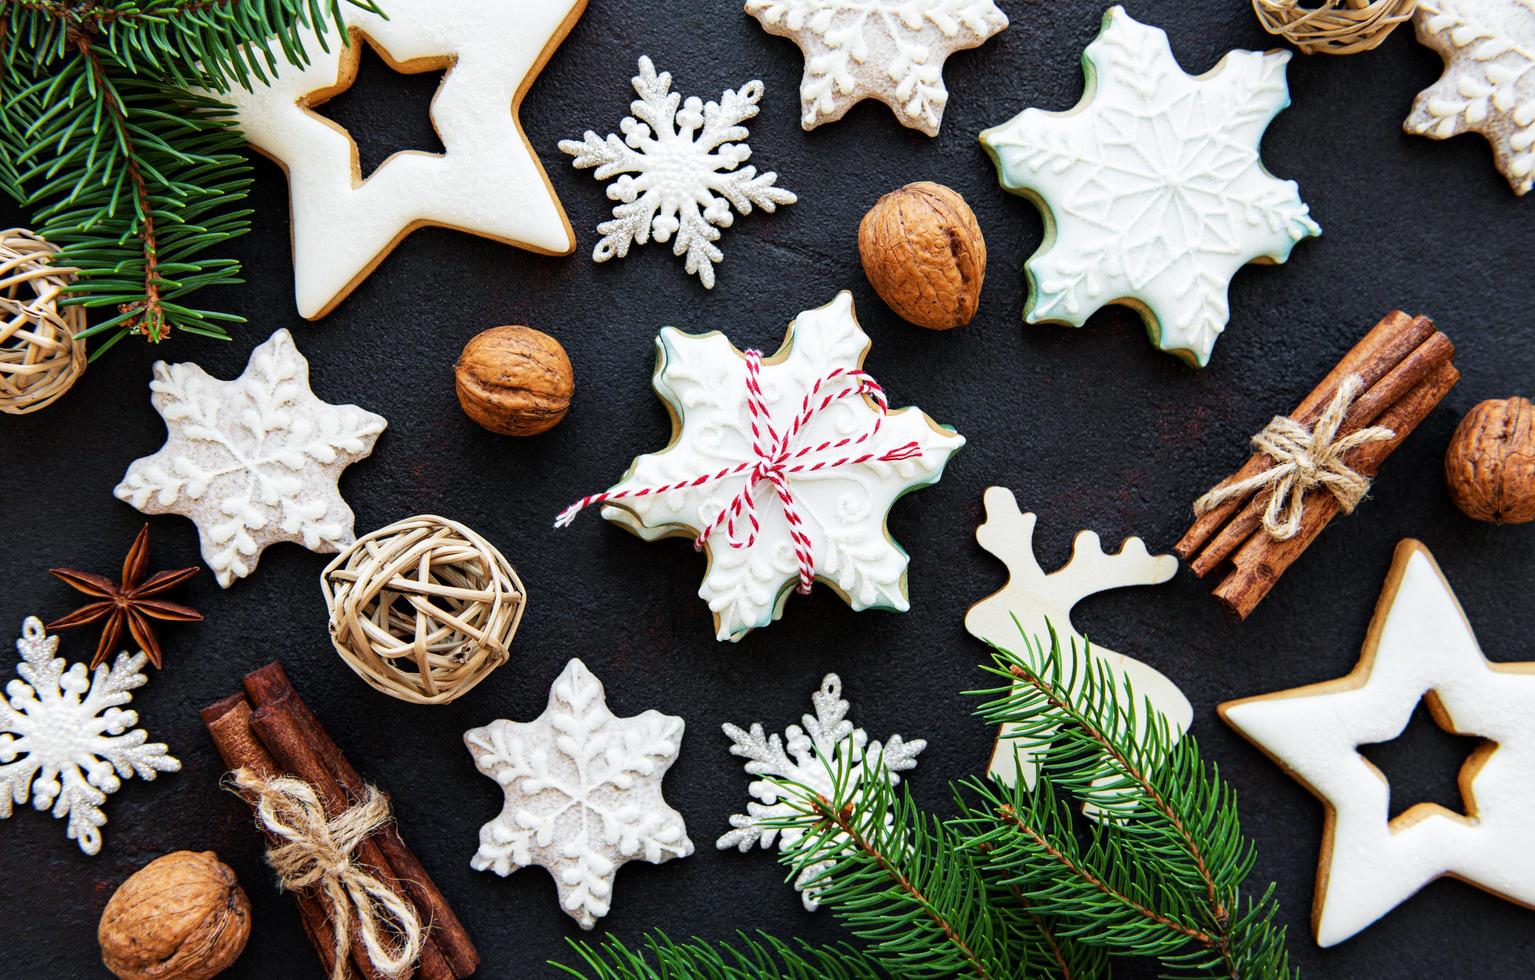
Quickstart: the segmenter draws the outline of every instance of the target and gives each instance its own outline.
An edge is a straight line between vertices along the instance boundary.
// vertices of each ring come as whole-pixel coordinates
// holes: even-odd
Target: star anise
[[[154,597],[192,578],[202,570],[198,567],[158,572],[146,578],[149,524],[145,524],[124,559],[120,584],[98,574],[63,568],[50,569],[51,573],[80,592],[100,599],[46,625],[48,630],[73,628],[105,619],[101,638],[90,666],[93,670],[105,661],[117,647],[125,627],[156,669],[162,667],[162,652],[151,621],[201,622],[203,616],[190,607]]]

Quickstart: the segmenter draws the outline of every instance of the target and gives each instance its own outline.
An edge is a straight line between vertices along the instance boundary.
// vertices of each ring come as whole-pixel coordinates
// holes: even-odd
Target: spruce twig
[[[663,933],[647,933],[639,949],[630,948],[611,935],[596,946],[575,940],[569,942],[587,971],[553,961],[549,965],[569,975],[604,980],[677,980],[696,977],[711,980],[884,980],[888,975],[868,957],[847,943],[816,947],[802,941],[786,942],[765,934],[754,936],[739,931],[733,941],[712,944],[697,938],[678,943]]]

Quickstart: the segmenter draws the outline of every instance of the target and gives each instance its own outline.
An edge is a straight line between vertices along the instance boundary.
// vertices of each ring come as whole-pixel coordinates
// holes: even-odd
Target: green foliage
[[[661,932],[645,935],[642,949],[631,949],[612,936],[597,946],[572,940],[570,944],[590,973],[559,963],[549,964],[569,975],[597,980],[679,980],[686,977],[707,980],[882,980],[887,976],[866,955],[845,944],[817,947],[801,942],[791,944],[766,935],[755,938],[741,931],[734,943],[709,944],[697,938],[678,944]]]
[[[230,108],[194,90],[222,91],[233,85],[260,85],[280,63],[265,42],[275,36],[284,59],[299,66],[308,61],[299,40],[301,28],[315,24],[321,45],[345,43],[345,33],[327,39],[340,18],[341,0],[0,0],[0,188],[31,210],[33,230],[63,249],[55,264],[77,268],[79,279],[68,301],[110,312],[86,332],[107,337],[92,354],[96,357],[130,332],[158,341],[177,331],[226,338],[225,325],[241,318],[190,304],[188,295],[203,287],[240,283],[238,262],[209,253],[248,230],[249,210],[241,208],[251,180]],[[373,10],[373,0],[347,0]]]

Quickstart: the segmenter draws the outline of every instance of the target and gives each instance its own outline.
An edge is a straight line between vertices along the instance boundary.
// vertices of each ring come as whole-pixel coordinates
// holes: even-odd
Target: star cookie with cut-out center
[[[441,226],[487,237],[544,254],[569,255],[576,243],[568,220],[516,118],[525,90],[585,8],[586,0],[457,0],[449,5],[425,0],[389,0],[386,17],[355,7],[342,7],[352,43],[326,38],[327,52],[311,30],[302,33],[311,62],[302,70],[286,63],[275,40],[270,42],[279,67],[271,85],[212,94],[236,107],[239,125],[251,143],[286,169],[290,184],[296,303],[301,314],[310,320],[322,317],[342,301],[409,232],[423,226]],[[355,143],[343,128],[311,110],[354,83],[363,41],[369,42],[394,69],[404,72],[447,70],[430,113],[444,151],[440,154],[409,150],[394,154],[363,180]]]
[[[1438,877],[1452,876],[1519,904],[1535,907],[1535,849],[1529,846],[1531,812],[1535,812],[1535,663],[1489,663],[1450,587],[1425,545],[1406,539],[1398,547],[1357,667],[1337,680],[1221,704],[1220,716],[1322,800],[1327,809],[1312,922],[1320,946],[1332,946],[1356,935]],[[1487,741],[1469,757],[1458,776],[1466,814],[1422,802],[1391,819],[1389,786],[1383,774],[1358,751],[1358,746],[1390,741],[1401,735],[1420,699],[1426,702],[1438,724],[1450,733],[1480,736]]]

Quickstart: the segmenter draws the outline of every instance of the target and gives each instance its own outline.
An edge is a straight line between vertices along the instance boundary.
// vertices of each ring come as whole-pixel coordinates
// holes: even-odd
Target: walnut
[[[231,870],[212,852],[179,851],[158,858],[128,878],[109,899],[97,929],[105,966],[121,980],[208,980],[227,968],[242,954],[250,933],[250,903]]]
[[[1445,472],[1449,492],[1456,505],[1471,518],[1499,524],[1525,523],[1535,519],[1535,412],[1529,399],[1516,396],[1505,400],[1487,400],[1474,407],[1458,425],[1445,456]]]
[[[500,326],[484,331],[469,341],[455,366],[456,392],[464,412],[482,427],[504,435],[529,436],[545,432],[560,422],[566,415],[574,387],[572,364],[562,346],[550,336],[526,326]]]
[[[986,266],[986,245],[975,215],[959,193],[938,183],[915,182],[882,197],[861,220],[858,236],[859,250],[866,276],[882,300],[904,320],[929,329],[945,330],[969,324],[977,312]]]

